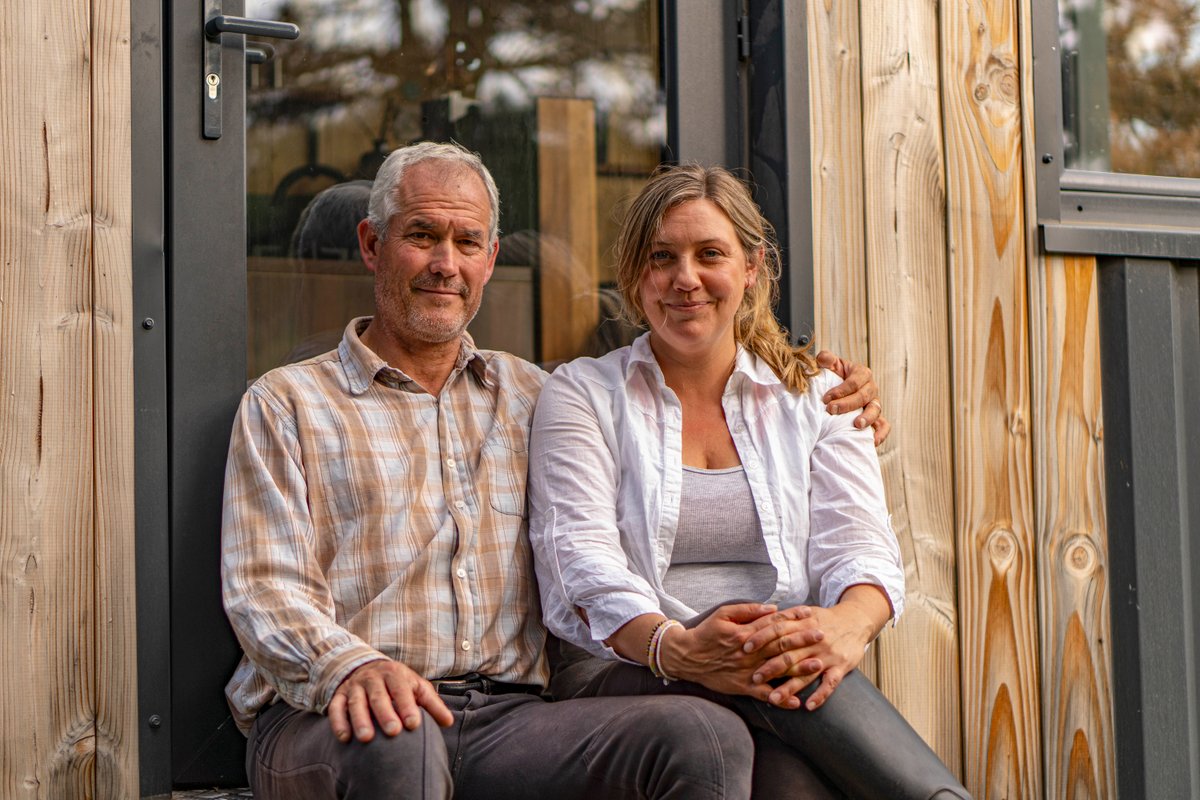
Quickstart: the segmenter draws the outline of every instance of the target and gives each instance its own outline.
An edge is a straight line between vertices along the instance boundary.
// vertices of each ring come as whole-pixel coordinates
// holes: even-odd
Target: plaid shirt
[[[533,408],[545,376],[538,368],[508,354],[477,350],[465,334],[460,358],[439,396],[434,397],[369,350],[358,337],[370,318],[351,321],[338,350],[272,371],[253,384],[243,398],[233,430],[225,482],[222,575],[225,607],[245,654],[225,692],[238,725],[246,732],[260,708],[279,696],[295,707],[323,712],[340,682],[357,666],[383,658],[397,659],[429,679],[475,671],[505,682],[546,684],[547,667],[525,515],[528,438]]]

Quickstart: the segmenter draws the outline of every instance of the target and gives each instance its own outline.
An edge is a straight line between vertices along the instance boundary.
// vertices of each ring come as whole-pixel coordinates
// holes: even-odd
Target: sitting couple
[[[424,143],[394,151],[379,172],[359,234],[363,261],[375,275],[376,317],[351,321],[337,350],[272,371],[250,386],[237,414],[227,467],[222,541],[225,608],[246,654],[226,689],[236,720],[249,737],[247,767],[255,797],[706,798],[797,797],[958,798],[969,796],[915,732],[855,668],[878,631],[903,608],[903,567],[887,518],[870,426],[879,415],[873,399],[855,423],[848,413],[876,395],[865,369],[855,368],[845,385],[788,342],[771,313],[780,268],[769,230],[743,184],[721,169],[673,168],[657,172],[630,208],[620,235],[617,272],[628,315],[650,329],[631,346],[563,366],[552,376],[509,354],[477,350],[465,332],[496,261],[499,199],[493,179],[477,157],[456,146]]]

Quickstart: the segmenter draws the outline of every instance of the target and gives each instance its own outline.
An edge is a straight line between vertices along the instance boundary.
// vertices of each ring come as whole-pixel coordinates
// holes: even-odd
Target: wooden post
[[[598,320],[598,263],[597,240],[595,116],[592,100],[539,98],[537,105],[539,240],[539,282],[541,321],[541,357],[543,361],[570,359],[580,355]]]
[[[8,358],[0,359],[0,412],[5,422],[0,458],[0,550],[5,554],[0,579],[4,675],[0,698],[0,796],[7,798],[124,798],[138,795],[133,528],[133,494],[129,54],[129,3],[125,0],[56,0],[15,5],[0,21],[0,71],[14,89],[0,95],[0,193],[6,200],[0,223],[0,317]]]
[[[810,118],[812,162],[813,273],[816,341],[819,346],[865,364],[870,357],[867,346],[867,302],[863,183],[863,117],[860,99],[861,89],[859,11],[856,3],[808,3]]]
[[[954,0],[940,4],[944,119],[945,123],[956,493],[966,784],[977,798],[1042,798],[1036,558],[1030,455],[1030,415],[1025,222],[1016,0]]]
[[[856,3],[826,3],[807,3],[810,111],[813,283],[815,344],[818,350],[826,349],[859,363],[871,363],[866,337],[868,320],[864,228],[863,169],[859,10]],[[869,650],[858,668],[872,681],[878,682],[878,646]]]
[[[96,748],[94,474],[92,379],[93,361],[91,66],[90,3],[80,0],[11,4],[0,17],[0,71],[8,87],[0,96],[0,197],[4,198],[0,227],[0,324],[5,344],[0,362],[0,417],[4,420],[0,458],[0,589],[2,660],[0,691],[0,796],[7,798],[80,798],[93,796]]]
[[[937,14],[935,4],[872,0],[862,4],[864,162],[871,359],[884,395],[881,402],[896,431],[880,453],[890,507],[905,561],[908,608],[897,629],[886,630],[880,642],[880,686],[953,771],[961,774],[962,762],[959,701],[958,616],[956,611],[952,473],[946,303],[945,194],[938,88]]]
[[[92,182],[92,274],[94,358],[95,510],[95,600],[96,680],[94,797],[100,800],[138,797],[139,787],[135,582],[133,336],[130,62],[130,0],[92,0]]]
[[[1035,262],[1030,281],[1033,370],[1035,473],[1043,693],[1042,710],[1046,797],[1116,798],[1111,668],[1112,656],[1108,583],[1109,579],[1103,460],[1099,336],[1095,258],[1046,256]]]
[[[1051,256],[1038,253],[1035,159],[1024,158],[1026,241],[1029,275],[1030,337],[1037,559],[1042,691],[1042,757],[1046,797],[1112,800],[1117,797],[1110,597],[1110,554],[1107,538],[1097,272],[1096,258]],[[1034,154],[1031,8],[1029,0],[1022,0],[1020,30],[1024,147]]]

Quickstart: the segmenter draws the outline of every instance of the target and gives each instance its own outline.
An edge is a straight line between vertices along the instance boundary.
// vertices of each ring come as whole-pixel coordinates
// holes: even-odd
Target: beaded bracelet
[[[673,627],[685,627],[678,620],[670,619],[664,619],[656,625],[652,632],[647,651],[647,660],[649,668],[654,676],[663,680],[665,684],[676,679],[667,674],[661,664],[661,644],[666,631]]]
[[[648,662],[653,662],[649,657],[653,650],[655,642],[660,630],[670,619],[664,618],[657,623],[652,630],[648,639],[647,650]]]

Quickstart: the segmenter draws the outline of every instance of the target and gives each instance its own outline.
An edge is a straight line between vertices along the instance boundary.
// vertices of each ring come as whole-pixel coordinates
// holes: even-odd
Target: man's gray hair
[[[421,142],[394,150],[386,159],[376,175],[369,202],[368,219],[372,228],[380,239],[386,239],[388,225],[392,217],[401,210],[398,206],[397,189],[408,169],[416,164],[433,160],[449,162],[467,167],[477,174],[484,184],[490,202],[489,236],[489,251],[494,250],[499,238],[499,194],[494,179],[478,155],[455,143]]]

